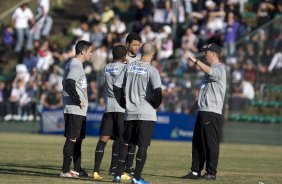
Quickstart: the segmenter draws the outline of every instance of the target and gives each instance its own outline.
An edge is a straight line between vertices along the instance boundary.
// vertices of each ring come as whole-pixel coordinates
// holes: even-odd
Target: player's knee
[[[129,151],[131,152],[135,152],[136,148],[136,145],[129,145]]]
[[[139,154],[143,155],[147,153],[147,148],[149,147],[143,146],[139,146],[138,150]]]
[[[101,135],[100,140],[107,143],[110,138],[110,136],[102,136]]]

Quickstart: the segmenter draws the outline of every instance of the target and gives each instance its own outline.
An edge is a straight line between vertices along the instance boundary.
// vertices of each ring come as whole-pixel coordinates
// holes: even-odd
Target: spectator
[[[4,46],[9,49],[11,49],[14,43],[14,39],[13,36],[14,32],[12,27],[11,26],[7,26],[9,27],[6,27],[3,33],[2,37]]]
[[[104,8],[104,10],[101,16],[101,22],[105,24],[109,23],[109,21],[113,18],[115,14],[113,10],[111,9],[109,5],[105,5]]]
[[[26,50],[30,50],[33,48],[32,41],[33,41],[32,34],[30,29],[31,28],[29,27],[34,25],[34,17],[32,12],[28,6],[28,5],[29,4],[25,3],[23,4],[15,10],[12,16],[12,24],[16,31],[17,37],[16,45],[15,48],[15,52],[19,53],[22,49],[24,40],[24,35],[26,35],[27,39],[26,46]]]
[[[26,65],[22,64],[18,64],[17,66],[16,64],[16,79],[20,79],[23,80],[24,84],[25,84],[29,81],[30,77],[30,73],[29,73],[27,68]]]
[[[90,60],[91,60],[94,70],[99,72],[104,68],[107,63],[107,49],[106,45],[101,45],[101,47],[95,50]]]
[[[280,42],[280,43],[276,48],[275,54],[274,55],[271,60],[270,65],[268,67],[268,71],[272,73],[275,73],[281,75],[282,67],[282,42]]]
[[[124,22],[120,20],[120,17],[118,16],[114,16],[112,21],[110,25],[110,31],[113,32],[118,33],[116,34],[121,34],[125,32],[126,31],[126,27]]]
[[[6,114],[6,108],[5,104],[7,99],[5,98],[7,93],[6,86],[5,82],[2,80],[0,80],[0,119],[1,121],[5,119],[4,118]]]
[[[172,31],[170,27],[166,25],[167,26],[163,26],[160,33],[158,34],[156,34],[156,38],[155,43],[156,41],[156,47],[158,51],[157,54],[157,59],[160,60],[169,58],[173,53],[173,46]]]
[[[19,106],[20,100],[25,93],[26,89],[24,80],[18,75],[13,82],[12,86],[12,90],[10,96],[6,105],[7,114],[4,119],[6,120],[4,121],[8,121],[12,119],[17,121],[21,119],[21,117],[20,115],[22,111],[22,106]]]
[[[237,39],[237,33],[239,25],[240,24],[236,21],[235,16],[233,12],[229,12],[227,15],[227,25],[226,25],[224,38],[225,44],[225,55],[228,57],[233,56],[235,53],[235,43]]]
[[[174,14],[173,13],[173,9],[172,9],[170,0],[167,0],[160,2],[163,3],[163,7],[157,8],[154,11],[154,18],[153,16],[154,23],[156,23],[162,25],[174,23],[176,22],[176,18]]]
[[[89,109],[95,109],[98,103],[98,89],[97,82],[93,80],[89,83],[88,93]]]
[[[143,42],[154,42],[155,38],[156,38],[156,34],[152,29],[151,25],[147,24],[147,26],[146,24],[140,33],[141,38]]]
[[[34,29],[34,38],[35,40],[39,40],[41,37],[41,35],[45,37],[45,38],[50,35],[49,34],[51,30],[53,22],[53,20],[49,13],[50,7],[50,1],[48,0],[38,0],[37,13],[36,11],[35,21],[36,23]]]
[[[49,82],[45,82],[45,89],[43,93],[40,98],[40,100],[42,107],[40,108],[42,111],[42,108],[53,109],[57,109],[63,106],[62,99],[62,97],[61,92],[56,90],[55,86],[50,85],[50,83]]]
[[[254,99],[255,95],[255,93],[253,85],[249,82],[243,79],[241,72],[235,71],[232,74],[232,85],[231,104],[231,111],[243,111],[249,101],[250,100]]]
[[[33,88],[33,84],[31,80],[30,82],[28,82],[27,86],[24,93],[22,95],[19,100],[19,107],[21,110],[20,114],[22,122],[23,121],[32,121],[34,118],[34,108],[35,104],[34,104],[36,96],[36,92]]]
[[[40,47],[37,52],[38,61],[37,64],[37,69],[41,72],[46,72],[54,62],[53,56],[49,48],[49,43],[46,39],[45,41],[43,41]]]
[[[81,40],[90,41],[90,35],[89,28],[88,24],[84,22],[85,23],[83,23],[79,26],[81,27],[75,28],[72,29],[72,33],[77,37],[77,41]]]
[[[97,48],[101,46],[105,38],[104,34],[101,31],[99,25],[95,24],[92,27],[92,32],[90,34],[90,39],[91,43],[93,43]]]
[[[49,82],[51,86],[54,86],[57,91],[62,91],[63,87],[62,85],[63,77],[63,69],[59,67],[59,66],[55,64],[56,65],[52,65],[52,70],[49,76]]]
[[[22,62],[26,67],[29,73],[31,73],[34,67],[35,69],[37,64],[37,59],[35,55],[34,57],[33,50],[29,50],[31,51],[26,51],[24,55],[23,61]]]
[[[273,12],[275,8],[274,5],[269,2],[265,1],[264,1],[260,2],[257,12],[258,22],[258,24],[257,22],[258,26],[259,26],[269,21],[271,18],[272,10]]]
[[[199,51],[198,50],[197,46],[198,44],[198,40],[197,36],[193,33],[192,27],[188,27],[184,35],[182,36],[181,41],[181,48],[186,51],[190,51],[194,53]]]

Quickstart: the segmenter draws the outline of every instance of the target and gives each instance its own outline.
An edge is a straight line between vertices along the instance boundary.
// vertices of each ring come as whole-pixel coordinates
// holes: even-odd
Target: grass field
[[[112,177],[107,175],[107,171],[110,163],[111,142],[106,148],[106,152],[101,167],[104,178],[104,182],[93,182],[91,178],[83,179],[70,179],[58,178],[62,162],[62,149],[65,139],[61,136],[11,133],[0,133],[0,184],[13,183],[81,183],[111,183]],[[229,144],[222,144],[221,147],[217,179],[216,181],[208,181],[212,183],[229,184],[233,183],[240,184],[254,183],[275,184],[282,183],[282,175],[281,171],[282,165],[282,147],[276,146],[269,146]],[[199,181],[183,180],[179,178],[186,173],[190,166],[191,160],[191,142],[175,142],[153,141],[149,149],[147,162],[143,171],[143,177],[152,184],[208,183],[205,181]],[[83,144],[83,155],[82,166],[90,173],[92,173],[94,152],[97,138],[92,137],[88,137]]]

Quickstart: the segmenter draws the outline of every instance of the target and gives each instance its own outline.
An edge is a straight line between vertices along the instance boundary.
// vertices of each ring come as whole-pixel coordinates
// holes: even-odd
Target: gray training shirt
[[[226,88],[226,72],[225,67],[223,64],[219,63],[211,66],[211,69],[207,75],[206,73],[201,83],[201,86],[199,94],[198,103],[199,111],[205,111],[212,112],[220,114],[222,114],[222,110],[225,96]]]
[[[123,73],[119,76],[114,85],[120,88],[125,84],[125,88],[124,88],[126,100],[125,120],[129,121],[130,120],[140,120],[153,121],[157,121],[156,111],[149,102],[153,100],[153,90],[157,88],[161,88],[162,86],[160,76],[158,70],[149,63],[140,61],[136,61],[128,64],[123,71]]]
[[[105,109],[105,112],[120,112],[124,113],[125,111],[118,103],[114,95],[113,88],[113,84],[117,78],[119,76],[126,65],[126,64],[119,62],[112,62],[114,63],[107,64],[104,69],[104,73],[106,92],[106,97],[107,101]]]
[[[64,68],[63,87],[63,97],[64,109],[64,113],[77,115],[86,116],[87,112],[88,103],[87,88],[87,81],[85,73],[83,67],[82,63],[77,60],[76,58],[73,58],[65,64]],[[67,79],[71,79],[75,81],[76,89],[77,92],[79,96],[80,100],[86,103],[86,107],[85,107],[81,109],[80,106],[74,104],[66,91],[66,81]]]
[[[134,57],[128,55],[127,53],[126,58],[128,60],[128,64],[129,63],[136,61],[139,61],[141,58],[141,54],[139,53]]]

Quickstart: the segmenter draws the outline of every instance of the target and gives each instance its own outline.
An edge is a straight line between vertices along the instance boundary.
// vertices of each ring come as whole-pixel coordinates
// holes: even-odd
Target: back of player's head
[[[114,46],[112,51],[113,57],[114,60],[118,59],[122,59],[122,58],[126,57],[127,51],[125,46],[121,45],[118,45]]]
[[[136,40],[140,42],[142,42],[141,36],[138,34],[134,32],[131,32],[131,34],[130,32],[126,38],[126,43],[130,43],[134,40]]]
[[[156,50],[154,44],[150,42],[146,42],[148,43],[144,43],[141,48],[141,54],[144,55],[150,55],[154,53],[155,53]]]
[[[84,40],[80,40],[80,42],[79,40],[75,46],[75,51],[77,56],[78,55],[82,53],[82,51],[86,51],[92,46],[91,42],[86,41]]]

